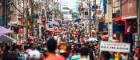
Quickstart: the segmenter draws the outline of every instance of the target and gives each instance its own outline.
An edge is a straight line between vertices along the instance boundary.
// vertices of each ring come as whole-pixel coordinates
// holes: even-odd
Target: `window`
[[[88,11],[87,12],[86,10],[85,15],[88,15]]]

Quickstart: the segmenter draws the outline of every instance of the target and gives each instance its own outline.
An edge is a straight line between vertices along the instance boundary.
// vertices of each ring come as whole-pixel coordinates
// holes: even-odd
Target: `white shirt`
[[[90,60],[88,55],[87,57],[83,56],[85,57],[81,57],[80,60]]]
[[[41,54],[38,50],[34,49],[35,50],[29,49],[28,48],[27,53],[28,53],[30,57],[28,58],[32,58],[39,59],[41,58]]]

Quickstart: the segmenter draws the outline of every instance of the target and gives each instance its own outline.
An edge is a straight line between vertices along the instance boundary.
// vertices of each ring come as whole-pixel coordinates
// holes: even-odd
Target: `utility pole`
[[[7,8],[8,6],[7,1],[9,0],[3,0],[3,12],[4,20],[4,24],[2,25],[6,26],[7,24]]]
[[[96,30],[98,29],[96,27],[98,26],[98,23],[96,19],[96,9],[97,9],[96,0],[93,1],[93,8],[92,8],[92,11],[93,11],[93,16],[92,17],[94,21],[90,21],[93,22],[92,25],[94,25],[93,28],[96,28]],[[94,24],[93,24],[94,23]]]
[[[26,18],[25,16],[26,12],[25,14],[26,10],[25,8],[26,8],[25,4],[26,6],[25,2],[26,4],[26,0],[23,0],[23,16],[22,14],[23,18],[23,24],[24,28],[23,26],[24,31],[23,29],[24,33],[23,34],[24,40],[27,40],[27,33],[26,29],[27,31],[26,26],[27,28],[26,22]]]
[[[138,30],[137,31],[138,33],[136,39],[136,47],[139,46],[140,42],[140,10],[139,12],[140,8],[140,0],[137,0],[137,23],[138,21],[137,28]]]
[[[112,40],[112,36],[113,32],[111,31],[113,31],[112,27],[113,29],[112,24],[112,0],[108,0],[107,3],[108,6],[107,7],[109,16],[107,17],[109,18],[108,29],[109,41],[111,41]]]
[[[91,7],[91,1],[89,0],[89,28],[90,36],[92,36],[92,31],[93,25],[92,27],[93,23],[93,21],[94,19],[94,23],[95,27],[93,28],[96,28],[96,11],[97,7],[96,4],[96,0],[93,1],[93,4],[94,8]],[[92,19],[91,18],[91,9],[93,12],[93,17],[92,15],[93,19]]]
[[[91,16],[91,1],[90,0],[88,1],[89,3],[89,32],[90,36],[92,36],[91,31],[92,27],[91,29],[91,21],[92,23]]]
[[[23,36],[24,40],[26,40],[26,25],[25,12],[25,0],[23,0],[23,16],[22,14],[23,18],[23,27],[24,25],[23,30],[24,31]]]
[[[31,0],[31,23],[32,21],[31,28],[32,33],[31,31],[32,34],[30,35],[34,36],[34,21],[33,17],[34,11],[34,0]]]

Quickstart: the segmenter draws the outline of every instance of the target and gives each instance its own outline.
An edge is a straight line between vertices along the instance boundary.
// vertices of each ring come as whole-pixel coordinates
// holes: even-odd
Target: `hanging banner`
[[[113,42],[101,41],[100,44],[100,51],[104,51],[117,52],[122,52],[129,53],[130,51],[130,44],[129,43],[125,43]]]

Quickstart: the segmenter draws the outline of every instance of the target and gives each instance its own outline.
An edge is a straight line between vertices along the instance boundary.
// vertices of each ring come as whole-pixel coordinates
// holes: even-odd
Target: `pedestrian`
[[[101,52],[101,54],[100,58],[102,58],[99,60],[109,60],[111,56],[109,52],[105,51]]]
[[[69,60],[80,60],[80,50],[79,52],[80,49],[79,48],[75,48],[74,51],[74,53]]]
[[[121,55],[121,59],[119,60],[128,60],[128,54],[126,53],[122,53]]]
[[[6,44],[6,47],[5,47],[2,60],[18,60],[18,56],[16,51],[13,51],[11,50],[12,46],[7,46]]]
[[[80,60],[90,60],[89,57],[88,53],[89,55],[89,51],[88,47],[82,47],[80,50],[80,56],[81,56]]]
[[[120,54],[121,53],[117,52],[114,54],[115,58],[113,59],[117,60],[120,60]]]
[[[110,56],[109,60],[115,60],[114,55],[114,53],[112,52],[110,52]]]
[[[90,48],[89,55],[90,60],[95,60],[94,56],[95,58],[95,54],[93,50],[94,50],[94,48]]]
[[[36,44],[31,44],[31,49],[27,49],[27,51],[26,51],[29,55],[29,60],[40,60],[41,56],[41,52],[40,54],[39,50],[37,50]]]
[[[65,60],[67,59],[62,56],[57,54],[56,54],[55,50],[57,49],[57,41],[52,38],[48,40],[46,46],[47,44],[47,51],[48,49],[47,57],[43,59],[46,60]]]
[[[19,50],[18,48],[18,60],[26,60],[25,57],[23,48],[20,48],[23,46],[20,46]]]
[[[63,57],[67,58],[68,56],[67,47],[66,43],[62,42],[59,47],[59,52]]]
[[[2,60],[2,56],[3,52],[2,47],[0,47],[0,60]]]

